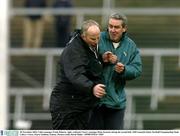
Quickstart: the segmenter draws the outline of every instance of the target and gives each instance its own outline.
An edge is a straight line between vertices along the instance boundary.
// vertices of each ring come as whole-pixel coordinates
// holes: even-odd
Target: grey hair
[[[127,26],[127,21],[128,23],[127,17],[123,14],[118,13],[114,13],[110,15],[109,18],[110,19],[122,20],[123,24],[122,25],[123,27]]]
[[[87,32],[88,28],[95,25],[96,26],[99,28],[100,28],[100,26],[96,21],[89,19],[91,20],[88,20],[84,21],[81,27],[81,33],[84,34]]]

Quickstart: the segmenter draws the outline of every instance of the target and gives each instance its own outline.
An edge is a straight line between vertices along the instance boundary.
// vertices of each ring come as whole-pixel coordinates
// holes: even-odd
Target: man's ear
[[[126,25],[123,29],[123,32],[126,32],[127,31],[127,27]]]
[[[81,36],[84,41],[85,38],[85,34],[83,33],[81,33]]]

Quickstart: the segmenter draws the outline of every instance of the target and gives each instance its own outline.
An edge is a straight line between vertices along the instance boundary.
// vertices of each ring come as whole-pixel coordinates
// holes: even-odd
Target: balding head
[[[95,35],[99,35],[100,34],[100,30],[98,26],[94,25],[92,26],[90,26],[87,30],[85,34],[88,35],[93,35],[91,36]]]
[[[81,30],[82,34],[85,34],[89,28],[89,27],[93,26],[97,26],[100,30],[100,27],[98,23],[96,21],[92,20],[86,20],[88,21],[84,21],[81,27]]]
[[[100,32],[99,24],[93,20],[88,20],[84,22],[81,29],[82,33],[81,35],[83,39],[88,45],[96,47],[98,42],[99,42]]]

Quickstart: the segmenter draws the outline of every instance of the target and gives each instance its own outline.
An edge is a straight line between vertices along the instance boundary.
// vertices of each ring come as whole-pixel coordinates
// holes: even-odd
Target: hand
[[[125,67],[122,63],[118,62],[115,66],[115,71],[119,73],[122,73],[124,71]]]
[[[113,53],[109,51],[105,52],[102,56],[103,60],[103,62],[109,62],[109,59],[112,54],[113,56]]]
[[[109,55],[109,62],[113,64],[116,64],[118,60],[117,56],[113,54]]]
[[[113,52],[108,51],[104,53],[102,57],[103,58],[103,62],[109,62],[113,64],[116,64],[118,60],[117,56],[112,53]]]
[[[105,89],[105,85],[101,84],[98,84],[93,87],[93,92],[94,96],[98,97],[96,98],[101,98],[106,94]]]

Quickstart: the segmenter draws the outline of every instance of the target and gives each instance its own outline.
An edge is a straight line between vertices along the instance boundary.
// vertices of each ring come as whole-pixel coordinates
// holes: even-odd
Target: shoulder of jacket
[[[106,37],[107,36],[107,32],[106,31],[102,31],[104,32],[101,32],[101,37]]]
[[[124,42],[128,43],[129,47],[130,46],[136,47],[136,43],[128,36],[125,36],[124,41]]]

